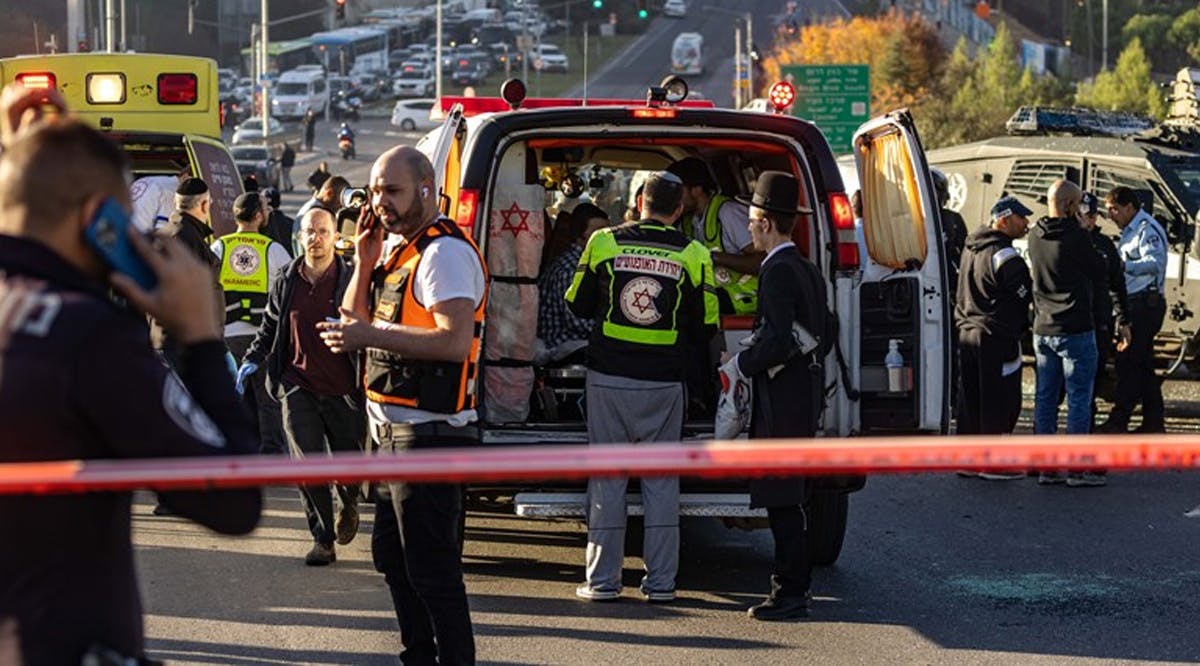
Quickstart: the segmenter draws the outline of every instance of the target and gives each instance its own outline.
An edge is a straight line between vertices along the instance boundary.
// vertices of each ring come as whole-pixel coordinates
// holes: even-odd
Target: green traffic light
[[[640,9],[638,12],[638,17],[641,19],[645,19],[648,15],[648,11],[645,9]]]
[[[597,9],[601,9],[603,5],[603,0],[593,0],[592,4],[593,8]]]

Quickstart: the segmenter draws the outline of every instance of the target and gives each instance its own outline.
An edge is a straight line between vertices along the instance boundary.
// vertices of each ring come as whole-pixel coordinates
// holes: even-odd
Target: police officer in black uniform
[[[139,236],[129,237],[159,281],[149,292],[109,268],[83,237],[105,201],[129,210],[128,166],[120,149],[80,121],[61,116],[48,124],[38,120],[45,103],[66,109],[56,92],[7,88],[0,97],[0,123],[6,150],[0,160],[0,294],[7,307],[0,307],[0,419],[5,429],[0,441],[0,462],[222,455],[256,452],[251,424],[242,416],[225,361],[221,327],[212,310],[211,272],[175,239],[163,240],[158,252]],[[66,495],[13,495],[0,498],[0,530],[9,540],[0,553],[0,624],[15,619],[23,664],[78,664],[94,645],[132,659],[144,658],[144,635],[131,538],[131,492],[108,492]],[[174,512],[226,534],[245,534],[256,526],[261,510],[261,490],[183,491],[159,493]],[[150,348],[146,313],[163,323],[182,347],[179,375],[170,372]],[[110,283],[141,313],[114,303],[109,296]]]
[[[957,433],[962,434],[1008,434],[1014,428],[1021,409],[1021,339],[1030,327],[1029,310],[1032,297],[1032,283],[1028,267],[1011,243],[1027,233],[1031,211],[1014,197],[1005,196],[991,208],[991,224],[976,231],[967,238],[960,269],[956,306],[961,376]],[[986,479],[1024,478],[1024,472],[985,472],[978,475]]]

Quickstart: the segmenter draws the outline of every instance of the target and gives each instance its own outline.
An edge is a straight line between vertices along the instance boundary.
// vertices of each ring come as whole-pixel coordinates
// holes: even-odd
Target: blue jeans
[[[1036,395],[1034,415],[1034,433],[1039,434],[1055,434],[1057,429],[1058,404],[1065,378],[1067,409],[1067,434],[1085,434],[1091,432],[1092,420],[1093,384],[1097,368],[1097,349],[1094,330],[1082,333],[1059,336],[1033,335],[1036,360]]]

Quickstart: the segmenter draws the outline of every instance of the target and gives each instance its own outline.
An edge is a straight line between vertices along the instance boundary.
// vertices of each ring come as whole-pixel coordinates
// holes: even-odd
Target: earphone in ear
[[[425,187],[421,187],[421,194],[423,198],[427,198],[429,195],[429,188]]]

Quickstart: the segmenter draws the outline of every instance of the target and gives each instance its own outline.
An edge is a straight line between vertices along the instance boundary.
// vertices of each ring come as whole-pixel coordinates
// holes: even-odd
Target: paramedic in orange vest
[[[359,220],[354,269],[343,303],[341,321],[319,324],[326,344],[336,353],[364,352],[363,372],[371,434],[381,454],[412,448],[475,446],[479,443],[475,391],[487,281],[482,258],[475,243],[439,211],[433,167],[424,155],[411,147],[397,147],[383,153],[373,165],[369,183],[371,201]],[[387,483],[378,493],[372,543],[374,566],[384,575],[393,599],[401,630],[403,663],[473,664],[474,643],[461,564],[462,487],[456,484]],[[386,233],[399,234],[404,240],[382,257]]]

